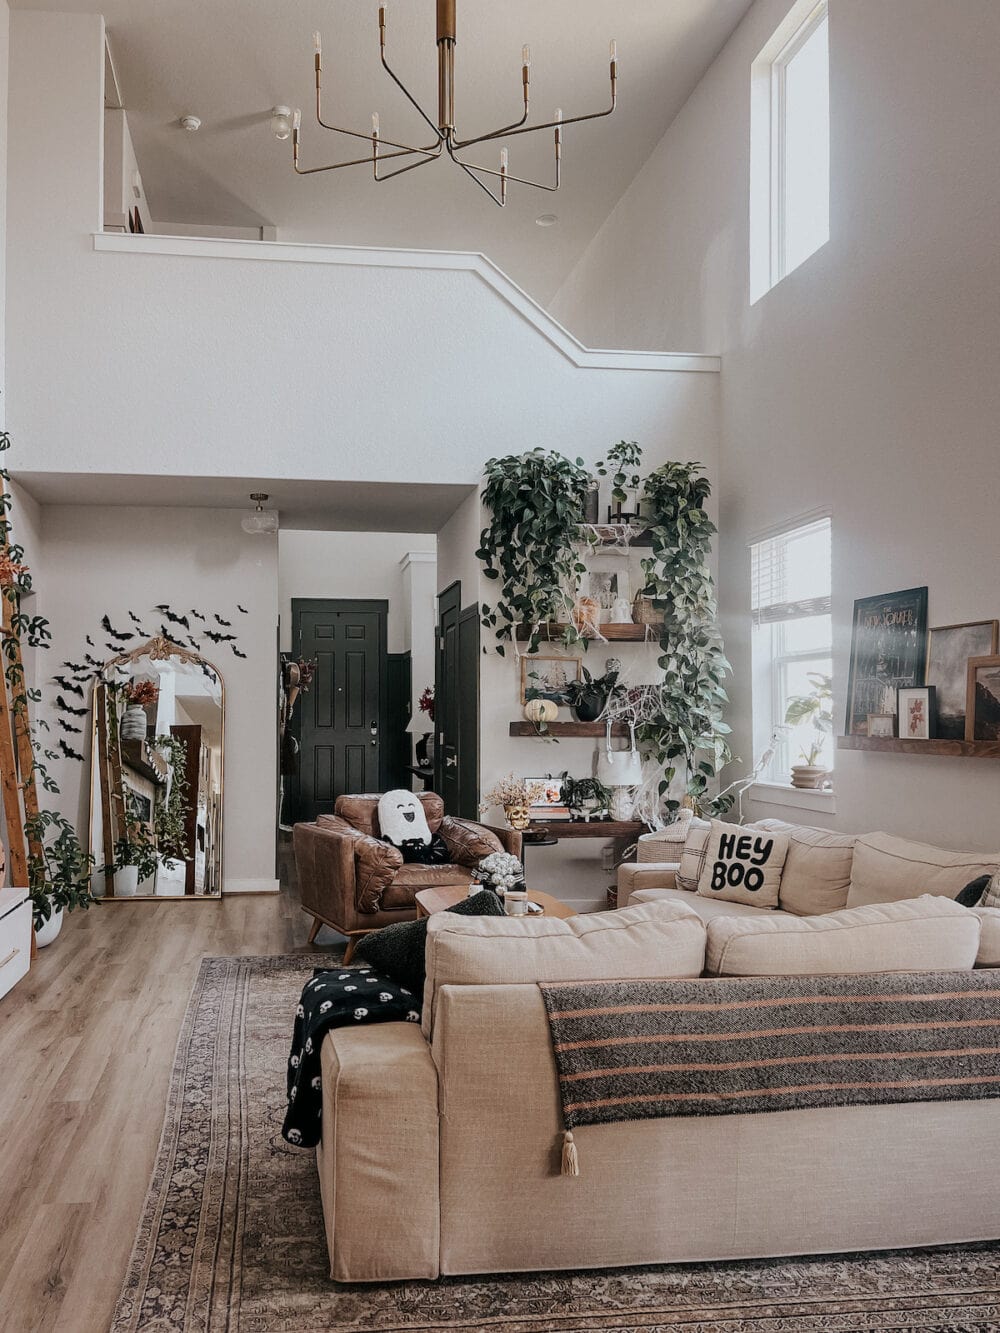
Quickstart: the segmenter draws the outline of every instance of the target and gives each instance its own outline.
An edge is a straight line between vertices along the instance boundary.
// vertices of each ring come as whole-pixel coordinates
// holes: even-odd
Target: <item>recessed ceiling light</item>
[[[550,227],[555,225],[559,222],[558,215],[551,213],[546,213],[538,216],[535,220],[537,226],[544,227]]]

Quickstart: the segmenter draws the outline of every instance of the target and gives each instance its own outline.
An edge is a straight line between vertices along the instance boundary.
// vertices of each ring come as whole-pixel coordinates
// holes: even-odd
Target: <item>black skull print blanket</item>
[[[328,1030],[335,1027],[396,1021],[418,1022],[420,1018],[420,1001],[413,993],[367,967],[318,969],[305,986],[296,1013],[287,1077],[288,1107],[282,1128],[283,1139],[296,1146],[314,1147],[321,1139],[322,1105],[320,1055],[323,1038]]]

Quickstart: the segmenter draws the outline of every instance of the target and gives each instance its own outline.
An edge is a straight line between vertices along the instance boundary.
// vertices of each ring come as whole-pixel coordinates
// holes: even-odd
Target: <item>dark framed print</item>
[[[929,629],[927,664],[925,683],[937,687],[938,737],[963,740],[966,733],[966,710],[968,686],[968,664],[971,659],[996,655],[1000,649],[998,638],[999,621],[995,619],[961,624],[933,627]]]
[[[570,682],[581,678],[581,661],[577,658],[530,656],[521,656],[521,704],[526,703],[526,692],[533,688],[539,692],[537,697],[562,705],[567,703],[566,691]]]
[[[854,604],[851,653],[848,683],[846,731],[848,735],[867,735],[868,715],[895,711],[897,704],[897,690],[925,684],[928,588],[920,587],[858,600]]]
[[[969,660],[968,667],[965,740],[969,741],[1000,742],[1000,656],[993,654]]]
[[[932,686],[917,686],[913,687],[901,687],[898,691],[897,722],[899,738],[910,740],[928,740],[936,737],[936,689]]]

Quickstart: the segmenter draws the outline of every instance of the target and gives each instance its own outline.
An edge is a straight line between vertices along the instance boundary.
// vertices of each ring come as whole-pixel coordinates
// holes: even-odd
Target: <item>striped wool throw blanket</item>
[[[632,1119],[770,1112],[786,1109],[1000,1096],[1000,970],[957,972],[541,984],[558,1072],[564,1122],[563,1172],[578,1175],[577,1151],[572,1132],[577,1127]]]

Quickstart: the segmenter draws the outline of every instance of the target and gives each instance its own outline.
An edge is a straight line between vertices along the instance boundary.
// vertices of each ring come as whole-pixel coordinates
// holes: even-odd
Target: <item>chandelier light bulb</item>
[[[609,53],[611,62],[616,63],[617,61],[617,43],[615,39],[611,39],[609,45]]]
[[[313,41],[315,53],[318,55],[322,53],[322,43],[321,34],[317,29],[313,34]]]
[[[530,52],[530,48],[528,44],[522,46],[522,64],[524,68],[529,68],[531,63]]]
[[[380,133],[380,117],[378,112],[373,113],[371,118],[372,132],[373,137],[378,138]]]
[[[292,126],[295,133],[299,132],[301,124],[301,110],[297,108],[294,112]]]
[[[502,148],[500,154],[500,164],[501,172],[506,173],[508,169],[508,148]]]

